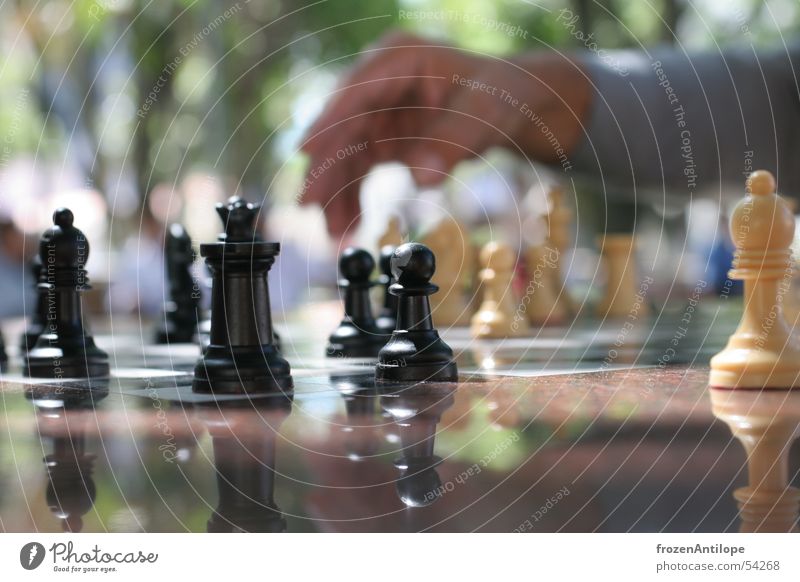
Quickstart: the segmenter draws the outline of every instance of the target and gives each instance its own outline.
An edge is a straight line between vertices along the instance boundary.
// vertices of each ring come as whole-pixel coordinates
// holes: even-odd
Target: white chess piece
[[[527,321],[518,303],[515,299],[512,287],[516,257],[510,246],[493,241],[484,246],[480,254],[482,269],[480,273],[483,300],[477,313],[472,317],[471,326],[472,337],[478,339],[511,337],[524,334],[527,329]]]
[[[787,324],[783,314],[782,300],[791,280],[793,268],[790,247],[794,234],[794,217],[785,202],[776,194],[774,177],[768,171],[756,171],[751,174],[747,182],[748,195],[736,205],[730,220],[731,235],[736,251],[730,278],[744,280],[744,297],[742,318],[737,329],[729,339],[726,348],[711,359],[710,385],[714,387],[737,388],[792,388],[800,386],[800,345]]]
[[[607,271],[607,280],[604,298],[597,308],[597,315],[602,318],[638,318],[648,314],[649,309],[636,274],[635,242],[632,234],[609,234],[600,240],[601,251]]]
[[[535,326],[560,325],[564,323],[567,317],[566,302],[558,300],[558,295],[561,290],[561,284],[554,279],[557,275],[557,265],[559,254],[557,249],[547,246],[536,245],[528,247],[525,253],[525,260],[528,283],[523,292],[523,296],[520,303],[524,310],[530,323]]]
[[[429,247],[436,257],[436,272],[434,280],[441,290],[430,298],[433,317],[439,327],[451,326],[465,324],[469,318],[469,311],[465,295],[464,274],[467,272],[470,246],[468,231],[461,223],[451,216],[447,216],[437,223],[433,229],[424,236],[420,242]]]
[[[553,186],[549,193],[549,201],[550,209],[547,216],[548,228],[547,246],[556,250],[557,254],[551,279],[558,304],[555,311],[566,316],[574,313],[574,305],[564,285],[562,266],[562,258],[571,240],[571,227],[573,219],[573,211],[564,204],[564,189],[560,186]]]

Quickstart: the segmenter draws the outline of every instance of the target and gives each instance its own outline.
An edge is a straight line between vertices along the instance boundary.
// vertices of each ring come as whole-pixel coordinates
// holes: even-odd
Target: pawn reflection
[[[51,452],[44,457],[48,480],[46,499],[49,509],[59,519],[63,532],[80,532],[83,528],[83,517],[95,506],[96,490],[93,474],[96,455],[88,452],[86,432],[92,418],[95,404],[107,396],[108,392],[104,386],[97,386],[93,389],[72,392],[50,387],[38,386],[25,394],[35,405],[37,432],[44,447],[49,446]]]
[[[217,402],[211,407],[201,409],[199,414],[212,439],[219,498],[218,504],[207,524],[208,531],[214,533],[247,532],[282,532],[286,530],[286,521],[274,500],[274,490],[276,459],[276,442],[280,427],[291,412],[292,402],[288,397],[276,397],[260,401],[242,402]]]
[[[344,436],[344,444],[349,460],[358,461],[373,456],[377,453],[382,431],[385,420],[378,407],[379,398],[372,373],[330,377],[330,381],[339,391],[344,401],[346,410],[346,419],[341,429]]]
[[[800,391],[774,391],[728,390],[710,389],[713,413],[730,427],[733,434],[743,445],[747,454],[748,474],[748,485],[734,491],[734,497],[738,504],[741,519],[740,532],[781,532],[798,531],[798,517],[800,513],[800,489],[790,486],[789,453],[792,444],[800,432]]]
[[[411,507],[423,507],[432,504],[440,495],[442,483],[436,468],[443,460],[434,454],[437,426],[444,412],[452,406],[457,386],[452,384],[430,384],[420,384],[383,393],[381,405],[394,421],[398,429],[403,454],[395,463],[401,474],[396,483],[397,493],[405,505]]]

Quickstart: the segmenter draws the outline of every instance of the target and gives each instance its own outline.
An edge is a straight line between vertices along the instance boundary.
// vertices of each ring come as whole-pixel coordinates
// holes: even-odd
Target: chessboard
[[[741,528],[733,493],[747,479],[746,458],[723,421],[713,413],[707,387],[707,356],[720,348],[737,321],[736,306],[704,304],[687,330],[680,322],[683,305],[660,317],[656,314],[620,341],[621,322],[588,319],[514,340],[472,340],[466,327],[442,329],[458,360],[459,381],[388,388],[374,385],[374,360],[325,357],[326,333],[342,314],[340,301],[312,304],[276,323],[295,383],[293,392],[262,395],[210,395],[191,392],[192,368],[201,350],[194,344],[157,345],[151,342],[155,323],[136,321],[95,322],[97,345],[109,352],[111,376],[89,380],[33,380],[22,375],[11,348],[9,369],[2,377],[4,455],[0,473],[6,494],[0,500],[0,521],[3,531],[731,531]]]
[[[473,339],[467,327],[450,327],[439,332],[454,351],[461,381],[490,383],[504,377],[517,378],[594,373],[682,365],[688,367],[705,366],[712,355],[720,351],[736,326],[738,311],[723,300],[715,305],[707,304],[690,319],[685,318],[686,309],[673,308],[629,326],[625,320],[588,318],[578,319],[569,326],[543,327],[525,336],[497,339]],[[152,344],[154,322],[126,320],[116,322],[95,335],[96,344],[110,355],[111,371],[109,377],[94,379],[65,378],[60,380],[27,377],[22,373],[18,351],[13,344],[7,348],[12,365],[3,376],[4,387],[83,390],[97,387],[121,394],[151,398],[153,389],[161,400],[178,404],[193,404],[273,398],[276,394],[205,394],[192,392],[192,372],[202,351],[198,343]],[[313,398],[328,393],[337,394],[336,379],[355,376],[372,377],[377,359],[371,358],[330,357],[326,355],[327,330],[334,329],[341,316],[341,301],[333,300],[309,305],[279,323],[283,356],[291,363],[295,387],[288,394],[297,399]],[[6,326],[13,333],[21,329],[23,322]]]
[[[90,331],[81,309],[85,280],[86,243],[69,210],[60,209],[43,240],[55,247],[55,276],[39,276],[39,299],[53,299],[55,324],[40,330],[34,345],[27,341],[37,321],[5,326],[5,334],[25,340],[10,343],[0,386],[4,407],[0,468],[0,529],[7,531],[709,531],[788,531],[796,529],[800,508],[795,440],[800,424],[800,391],[780,389],[795,364],[781,355],[795,346],[790,323],[778,320],[766,349],[756,345],[751,353],[774,364],[765,375],[739,365],[741,348],[760,338],[752,321],[766,321],[770,302],[743,302],[727,294],[684,297],[658,306],[637,290],[629,236],[606,237],[603,243],[611,275],[603,300],[589,309],[557,303],[565,294],[534,293],[530,304],[512,302],[516,259],[510,245],[490,241],[480,252],[480,303],[467,325],[460,321],[469,308],[459,295],[460,276],[441,277],[454,283],[436,301],[435,254],[425,244],[406,243],[381,253],[383,311],[373,318],[370,295],[376,263],[368,251],[349,247],[341,254],[339,296],[307,304],[286,316],[271,313],[267,273],[279,251],[279,244],[262,241],[255,230],[256,206],[236,197],[216,207],[226,231],[200,249],[212,274],[211,318],[207,330],[191,291],[192,246],[185,230],[172,228],[166,243],[171,297],[159,322],[92,315]],[[768,293],[777,292],[777,268],[764,272],[749,254],[731,274],[761,277]],[[757,194],[779,204],[773,182],[762,178]],[[531,253],[530,282],[537,284],[536,266],[546,248]],[[554,261],[548,285],[553,292],[562,280]],[[774,262],[789,266],[789,252],[779,249]],[[81,378],[58,376],[62,369],[87,373]],[[742,317],[742,310],[760,310],[758,317]],[[37,309],[39,325],[50,318]]]

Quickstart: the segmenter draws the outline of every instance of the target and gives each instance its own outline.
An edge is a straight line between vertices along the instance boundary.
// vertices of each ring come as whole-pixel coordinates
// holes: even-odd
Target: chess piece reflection
[[[748,473],[748,486],[735,490],[734,495],[739,507],[741,520],[740,532],[797,532],[800,513],[800,490],[790,486],[789,453],[792,443],[800,434],[800,391],[772,391],[724,390],[711,388],[710,392],[714,416],[724,421],[744,447],[747,455]]]
[[[93,472],[96,455],[88,452],[86,432],[90,422],[94,422],[91,413],[96,403],[109,393],[102,385],[96,385],[92,390],[80,392],[58,393],[56,388],[35,387],[25,395],[33,401],[36,411],[37,429],[41,443],[50,443],[50,453],[43,458],[48,478],[46,497],[49,510],[59,519],[63,532],[80,532],[83,528],[83,518],[94,506],[96,491]]]
[[[200,410],[198,414],[207,428],[212,439],[219,501],[207,524],[208,532],[215,533],[252,532],[275,533],[286,531],[286,520],[274,500],[276,461],[276,441],[282,424],[291,412],[292,403],[289,397],[277,397],[245,403],[231,401],[221,402]]]
[[[730,337],[725,349],[711,359],[710,385],[715,387],[734,388],[791,388],[800,386],[800,345],[787,324],[783,314],[782,300],[791,280],[792,268],[790,245],[794,236],[794,217],[787,205],[776,193],[774,176],[767,171],[755,171],[747,180],[747,196],[736,205],[730,220],[731,237],[736,247],[733,267],[729,274],[730,278],[744,280],[744,301],[742,318],[736,332]]]
[[[358,461],[376,454],[382,435],[382,428],[385,423],[384,417],[380,413],[378,406],[378,391],[375,385],[373,373],[357,375],[330,377],[330,383],[338,389],[344,400],[346,409],[346,419],[341,429],[344,436],[344,445],[348,458],[353,461]]]
[[[434,454],[437,426],[444,412],[454,404],[455,386],[446,384],[420,385],[384,392],[381,401],[381,406],[390,416],[398,427],[402,449],[402,456],[394,462],[400,473],[396,486],[398,495],[405,505],[411,507],[423,507],[434,503],[441,495],[442,482],[436,468],[443,460]]]

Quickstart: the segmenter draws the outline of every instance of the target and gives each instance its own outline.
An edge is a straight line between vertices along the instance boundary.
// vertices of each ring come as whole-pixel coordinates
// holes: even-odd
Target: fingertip
[[[451,169],[450,166],[441,156],[434,152],[422,152],[411,156],[407,162],[413,178],[418,186],[434,186],[440,184],[449,174]]]

